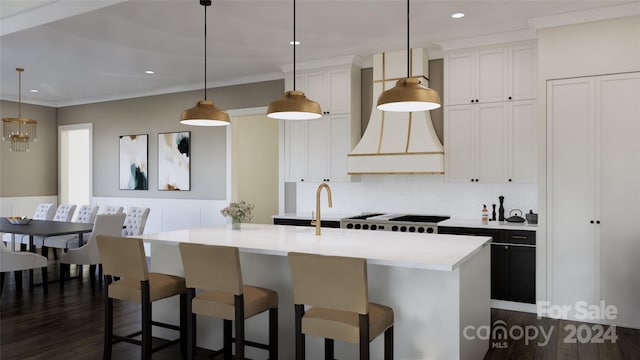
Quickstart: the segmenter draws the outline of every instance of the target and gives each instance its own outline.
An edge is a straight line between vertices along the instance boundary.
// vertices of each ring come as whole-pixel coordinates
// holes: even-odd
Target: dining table
[[[37,236],[44,238],[54,236],[74,234],[78,235],[79,246],[83,246],[83,234],[90,233],[93,229],[93,224],[89,223],[67,222],[47,220],[39,220],[33,219],[25,224],[13,224],[5,217],[0,217],[0,232],[12,234],[11,249],[13,252],[15,249],[15,235],[27,235],[29,238],[28,250],[32,252],[36,251],[34,244],[34,237]],[[29,283],[32,288],[33,285],[33,269],[29,270]]]

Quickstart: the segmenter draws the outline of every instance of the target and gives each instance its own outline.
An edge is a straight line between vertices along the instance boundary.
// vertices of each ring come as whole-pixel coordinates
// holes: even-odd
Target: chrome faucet
[[[316,230],[315,233],[317,236],[321,235],[321,227],[320,204],[320,195],[323,188],[326,188],[327,192],[328,200],[328,205],[331,209],[332,205],[332,200],[331,189],[327,183],[323,183],[318,186],[316,194],[316,211],[315,215],[316,219],[311,221],[311,225],[315,225]]]

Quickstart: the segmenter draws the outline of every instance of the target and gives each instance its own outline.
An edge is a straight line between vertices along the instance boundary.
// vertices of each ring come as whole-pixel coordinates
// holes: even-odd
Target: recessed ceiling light
[[[450,16],[455,19],[463,18],[466,15],[463,13],[458,12],[460,13],[455,13]]]
[[[148,70],[147,71],[146,69],[145,74],[154,74],[154,71]]]
[[[36,89],[30,89],[32,90],[28,90],[33,93],[37,93],[40,91]]]
[[[293,41],[290,41],[290,43],[288,44],[293,45],[299,45],[302,44],[298,41],[294,41],[296,42]]]

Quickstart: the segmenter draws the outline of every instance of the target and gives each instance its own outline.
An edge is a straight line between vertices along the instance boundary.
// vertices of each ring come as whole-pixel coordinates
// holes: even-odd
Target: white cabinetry
[[[536,49],[535,44],[528,43],[520,45],[453,52],[445,55],[444,67],[446,84],[445,89],[445,105],[459,105],[463,104],[497,102],[512,100],[527,100],[536,98]]]
[[[445,173],[448,181],[481,182],[515,182],[534,183],[536,174],[536,133],[535,100],[526,101],[498,102],[493,103],[461,105],[445,107]]]
[[[640,289],[637,276],[640,271],[638,256],[640,252],[638,208],[640,201],[640,143],[638,139],[640,132],[640,73],[549,81],[547,87],[547,207],[548,279],[549,299],[553,305],[572,306],[568,318],[576,318],[575,305],[581,301],[598,306],[602,301],[617,308],[617,319],[580,319],[590,322],[602,322],[635,327],[640,327]]]
[[[536,73],[536,48],[533,42],[515,45],[452,52],[445,55],[445,175],[448,181],[483,182],[508,182],[535,183],[536,179],[537,156],[535,83]]]
[[[322,118],[305,121],[284,121],[284,145],[285,182],[307,181],[348,181],[352,178],[348,175],[347,156],[360,139],[360,68],[350,65],[296,73],[296,90],[304,91],[308,98],[319,103],[323,114]],[[285,79],[285,86],[287,90],[293,89],[292,77],[289,73]]]

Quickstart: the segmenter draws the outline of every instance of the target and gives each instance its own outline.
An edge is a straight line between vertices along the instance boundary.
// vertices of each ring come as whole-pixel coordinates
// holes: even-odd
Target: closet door
[[[596,96],[601,102],[597,114],[600,126],[602,149],[601,173],[602,193],[601,219],[602,269],[602,297],[608,305],[617,306],[619,323],[637,327],[640,323],[640,282],[637,277],[640,272],[640,222],[639,218],[640,190],[640,73],[622,75],[604,76],[600,78]]]
[[[599,282],[599,256],[595,229],[596,187],[595,165],[596,161],[594,105],[594,87],[592,78],[550,81],[547,86],[547,140],[548,226],[549,300],[556,305],[570,305],[573,309],[578,301],[586,301],[590,304],[595,304],[600,299],[598,286]],[[567,316],[571,318],[576,314],[571,312]]]

